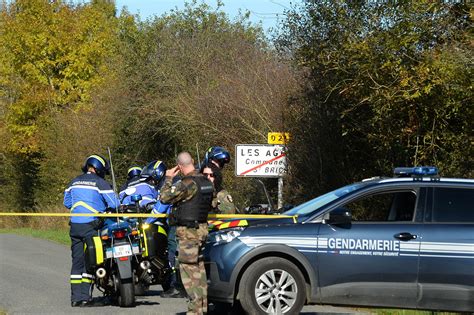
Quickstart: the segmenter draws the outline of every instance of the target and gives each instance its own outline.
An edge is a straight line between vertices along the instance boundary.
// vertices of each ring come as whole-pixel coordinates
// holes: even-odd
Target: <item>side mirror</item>
[[[136,202],[140,201],[141,199],[142,201],[142,196],[139,194],[133,194],[135,195],[131,195],[131,201]]]
[[[352,218],[351,211],[343,207],[339,207],[341,208],[337,208],[324,216],[324,218],[323,223],[327,224],[338,225],[347,225],[351,224]]]

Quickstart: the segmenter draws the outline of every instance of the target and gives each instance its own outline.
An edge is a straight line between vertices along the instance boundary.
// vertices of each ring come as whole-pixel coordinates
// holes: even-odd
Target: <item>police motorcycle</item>
[[[135,280],[135,276],[134,269],[137,261],[137,257],[140,253],[140,233],[136,224],[128,218],[113,220],[107,219],[99,230],[98,235],[86,240],[85,256],[86,264],[86,268],[88,272],[95,275],[95,285],[106,297],[110,297],[117,302],[120,307],[133,307],[135,304],[135,292],[134,288]]]
[[[149,224],[138,218],[135,222],[135,226],[139,232],[140,248],[139,253],[135,255],[136,259],[136,264],[134,264],[135,282],[135,295],[144,295],[151,285],[155,285],[160,284],[166,292],[168,288],[169,282],[169,278],[172,272],[171,268],[168,261],[167,240],[167,232],[164,225],[159,221],[154,224]],[[150,213],[153,207],[154,203],[149,203],[144,206],[140,206],[141,195],[134,194],[135,190],[132,186],[125,190],[125,194],[130,196],[134,204],[124,205],[121,207],[128,213]]]

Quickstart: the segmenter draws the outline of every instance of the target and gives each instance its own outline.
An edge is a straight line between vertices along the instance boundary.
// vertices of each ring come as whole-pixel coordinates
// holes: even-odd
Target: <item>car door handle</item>
[[[400,240],[404,241],[408,241],[413,239],[417,239],[417,235],[414,235],[410,233],[406,232],[402,232],[402,233],[395,234],[394,237]]]

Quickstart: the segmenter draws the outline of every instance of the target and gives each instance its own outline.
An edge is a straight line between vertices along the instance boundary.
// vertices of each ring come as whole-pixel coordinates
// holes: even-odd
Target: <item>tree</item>
[[[118,149],[123,175],[128,166],[135,163],[143,163],[158,158],[173,164],[176,154],[183,149],[196,153],[196,143],[202,158],[205,149],[212,145],[222,145],[232,152],[236,143],[266,143],[267,131],[283,130],[283,110],[290,91],[295,88],[296,80],[287,64],[279,62],[266,44],[260,29],[248,24],[246,16],[232,22],[219,8],[213,10],[205,4],[199,5],[191,3],[182,10],[176,10],[150,21],[139,23],[134,27],[128,23],[122,33],[123,71],[118,75],[124,79],[119,100],[110,100],[119,102],[121,110],[118,116],[122,118],[118,123],[118,143],[114,146]],[[248,191],[253,189],[247,182],[235,178],[230,164],[225,173],[227,187],[234,191]]]
[[[44,138],[45,131],[55,122],[51,119],[58,112],[74,113],[89,108],[91,101],[90,97],[92,89],[100,84],[106,68],[106,61],[115,47],[117,27],[114,4],[109,1],[95,1],[82,5],[75,5],[61,1],[29,0],[2,2],[0,14],[1,33],[0,74],[0,101],[5,122],[2,126],[4,130],[3,134],[8,136],[8,145],[4,151],[4,156],[12,163],[16,182],[12,184],[19,188],[17,198],[19,208],[31,208],[35,205],[34,190],[41,190],[38,174],[44,161],[45,154],[54,156],[54,152],[44,152],[49,141],[54,142],[54,138]]]
[[[433,3],[428,1],[399,3],[385,2],[306,1],[288,12],[280,33],[275,36],[275,44],[282,56],[292,60],[296,68],[304,73],[305,83],[289,107],[295,141],[290,148],[295,187],[308,194],[315,195],[349,182],[376,174],[390,175],[394,166],[431,164],[439,166],[442,174],[452,176],[472,176],[472,101],[472,40],[468,39],[467,26],[473,23],[468,8],[462,4]]]

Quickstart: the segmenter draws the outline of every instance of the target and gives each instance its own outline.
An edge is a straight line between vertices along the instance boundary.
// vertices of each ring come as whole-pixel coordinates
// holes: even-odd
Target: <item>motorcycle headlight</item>
[[[207,243],[209,243],[215,245],[213,246],[222,244],[229,243],[240,235],[244,229],[243,227],[239,227],[239,228],[226,229],[221,231],[213,232],[209,234],[207,239]]]

